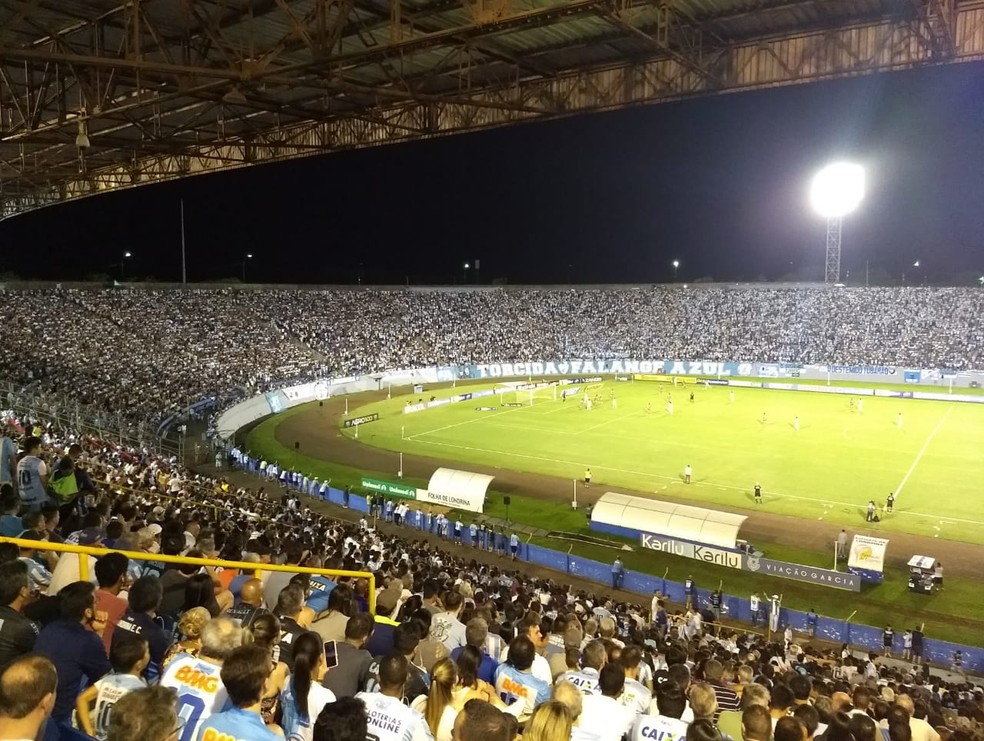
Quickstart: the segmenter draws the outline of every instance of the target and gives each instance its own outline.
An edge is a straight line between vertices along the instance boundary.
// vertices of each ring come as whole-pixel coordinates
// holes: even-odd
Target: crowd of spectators
[[[82,290],[6,291],[3,298],[16,309],[0,326],[0,379],[18,386],[31,384],[69,404],[84,404],[156,422],[206,397],[220,403],[291,382],[429,365],[477,364],[497,361],[620,358],[862,364],[965,370],[984,368],[984,291],[967,288],[860,288],[684,286],[677,285],[619,289],[359,290],[285,291],[261,290]]]
[[[0,534],[25,539],[24,547],[0,542],[0,738],[94,738],[115,741],[196,741],[204,739],[331,741],[512,741],[520,734],[528,741],[810,741],[983,741],[984,693],[969,683],[947,684],[923,667],[890,668],[880,657],[785,639],[776,641],[709,621],[668,620],[661,595],[643,605],[520,572],[512,560],[444,543],[417,529],[334,519],[314,512],[298,496],[267,482],[267,488],[235,487],[223,479],[192,474],[169,461],[50,428],[25,429],[13,421],[4,432],[19,441],[30,470],[45,479],[42,498],[22,496],[31,488],[14,467],[0,467]],[[164,563],[157,554],[241,561],[251,565],[243,570]],[[104,547],[101,556],[54,554],[30,545],[43,540]],[[367,578],[330,578],[294,570],[308,567],[373,572],[375,595]],[[148,560],[130,559],[120,551],[144,552]],[[78,580],[82,558],[91,580]],[[263,571],[266,564],[285,565],[287,571]]]

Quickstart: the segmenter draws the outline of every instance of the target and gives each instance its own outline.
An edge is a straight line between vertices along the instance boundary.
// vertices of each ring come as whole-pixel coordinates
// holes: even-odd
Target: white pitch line
[[[583,465],[583,461],[572,461],[541,456],[462,445],[437,441],[419,440],[418,438],[417,443],[504,456],[556,463],[578,467]],[[648,478],[676,482],[681,478],[676,475],[663,475],[599,465],[595,464],[594,469],[640,476]],[[838,507],[851,507],[850,503],[776,492],[769,492],[773,498],[782,498],[813,502]],[[984,525],[984,521],[944,516],[943,520],[950,522],[957,522],[974,525]],[[897,515],[926,518],[936,516],[917,512],[901,511],[895,511]],[[748,493],[748,487],[721,484],[721,488]]]
[[[952,410],[953,406],[951,403],[947,408],[940,420],[927,437],[922,447],[916,456],[902,480],[897,486],[894,493],[897,499],[899,494],[907,482],[924,455],[930,444],[938,432],[942,427]]]
[[[641,415],[641,412],[636,412],[609,420],[593,426],[586,428],[574,433],[576,435],[580,435],[591,431],[610,424]]]
[[[495,417],[524,408],[522,407],[514,407],[490,415],[480,416],[461,422],[455,423],[430,430],[420,432],[405,438],[409,440],[414,440],[423,435],[427,435],[489,419]]]

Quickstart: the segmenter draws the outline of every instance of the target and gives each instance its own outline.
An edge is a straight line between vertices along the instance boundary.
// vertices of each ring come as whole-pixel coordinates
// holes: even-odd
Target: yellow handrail
[[[288,565],[263,564],[213,559],[193,558],[143,552],[124,551],[105,548],[4,537],[0,537],[0,542],[9,542],[23,549],[29,549],[82,554],[97,557],[113,552],[118,552],[130,559],[168,563],[189,564],[201,566],[215,566],[253,572],[260,571],[300,573],[359,578],[367,578],[369,582],[369,611],[375,615],[375,576],[370,572],[350,571],[304,567]],[[79,558],[79,577],[81,581],[89,581],[88,560]]]

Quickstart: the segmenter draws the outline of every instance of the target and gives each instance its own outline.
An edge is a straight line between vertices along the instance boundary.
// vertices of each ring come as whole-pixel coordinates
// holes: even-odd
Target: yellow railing
[[[251,572],[269,571],[276,572],[303,573],[333,577],[366,578],[369,583],[369,592],[368,596],[370,612],[375,613],[375,576],[370,572],[363,572],[303,567],[288,565],[261,564],[227,560],[194,558],[128,551],[116,551],[106,548],[54,543],[14,538],[0,537],[0,542],[8,542],[25,549],[73,553],[98,557],[111,552],[118,552],[130,559],[145,561],[219,567]],[[87,559],[79,558],[79,581],[89,581],[89,565]]]

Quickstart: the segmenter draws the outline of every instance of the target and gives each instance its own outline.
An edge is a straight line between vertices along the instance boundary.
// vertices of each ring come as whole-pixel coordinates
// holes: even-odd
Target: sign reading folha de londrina
[[[364,477],[361,480],[361,486],[369,491],[376,492],[395,497],[415,500],[417,497],[417,487]]]
[[[856,592],[860,591],[861,578],[855,574],[773,560],[744,553],[708,546],[647,533],[641,533],[640,544],[644,548],[730,568],[766,575]]]

